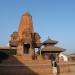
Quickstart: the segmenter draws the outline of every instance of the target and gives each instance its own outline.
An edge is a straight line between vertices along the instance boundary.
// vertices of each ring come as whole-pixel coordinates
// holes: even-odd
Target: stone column
[[[60,73],[60,68],[59,57],[59,53],[56,53],[56,57],[57,63],[57,74],[59,75]]]
[[[40,57],[41,55],[41,49],[39,49],[40,53]]]
[[[19,43],[17,47],[17,55],[19,55],[20,56],[24,54],[23,49],[23,44]]]

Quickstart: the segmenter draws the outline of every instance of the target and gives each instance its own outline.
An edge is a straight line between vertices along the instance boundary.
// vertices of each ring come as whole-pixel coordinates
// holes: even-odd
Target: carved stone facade
[[[32,21],[32,17],[27,11],[26,13],[22,15],[20,24],[18,30],[18,32],[13,32],[12,36],[11,34],[11,39],[9,43],[10,45],[10,47],[16,47],[17,51],[17,55],[21,55],[26,54],[24,53],[31,54],[34,50],[32,49],[38,48],[38,44],[40,43],[40,37],[38,33],[34,32],[34,30]],[[32,51],[31,52],[31,50],[32,50]]]

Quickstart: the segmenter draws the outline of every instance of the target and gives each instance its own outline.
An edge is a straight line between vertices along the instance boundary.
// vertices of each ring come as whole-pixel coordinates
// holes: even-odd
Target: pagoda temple
[[[65,51],[65,49],[58,47],[54,46],[59,42],[54,40],[53,40],[48,37],[48,39],[42,43],[41,49],[40,50],[40,54],[44,55],[44,57],[47,56],[49,60],[51,60],[56,59],[56,58],[61,52]]]

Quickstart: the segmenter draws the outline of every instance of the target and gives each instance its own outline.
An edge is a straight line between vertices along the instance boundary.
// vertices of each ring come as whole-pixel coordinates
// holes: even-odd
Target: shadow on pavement
[[[33,71],[27,66],[22,63],[13,56],[8,57],[10,56],[4,53],[0,52],[0,61],[1,59],[0,66],[0,75],[39,75]]]

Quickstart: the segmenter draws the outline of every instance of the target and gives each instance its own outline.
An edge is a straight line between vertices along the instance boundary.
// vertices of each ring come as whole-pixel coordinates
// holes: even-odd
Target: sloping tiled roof
[[[36,35],[34,36],[39,36],[37,37],[41,38],[39,34],[40,33],[37,33],[35,32]]]
[[[11,37],[16,36],[18,36],[18,32],[13,32],[13,34],[11,34]]]
[[[11,48],[4,46],[6,47],[0,47],[0,50],[10,49]]]
[[[62,52],[66,50],[64,49],[59,47],[51,46],[47,46],[43,48],[42,47],[41,51],[50,51],[50,52],[54,51],[58,51]]]
[[[53,40],[49,38],[47,40],[42,43],[45,44],[56,44],[58,42],[54,40]]]
[[[9,41],[10,45],[13,46],[17,46],[18,42],[19,41],[16,41],[12,40],[14,41]]]

